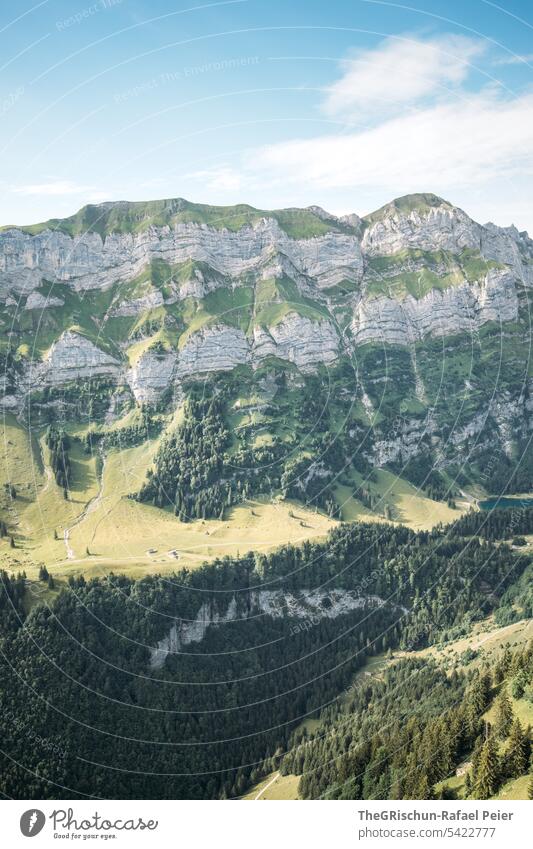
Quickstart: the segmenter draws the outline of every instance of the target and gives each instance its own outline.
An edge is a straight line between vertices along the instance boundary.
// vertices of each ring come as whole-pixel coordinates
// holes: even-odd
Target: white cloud
[[[454,187],[487,183],[497,178],[511,178],[533,174],[533,95],[523,96],[510,101],[501,100],[491,92],[465,99],[436,105],[385,121],[379,125],[361,132],[344,135],[326,135],[309,140],[295,140],[262,147],[247,157],[244,167],[265,181],[282,184],[307,182],[315,187],[334,188],[388,187],[392,196],[424,186],[430,192],[438,184],[452,191]]]
[[[11,188],[12,192],[24,195],[37,195],[58,196],[71,195],[94,191],[94,187],[79,185],[71,181],[53,181],[44,183],[15,186]]]
[[[184,175],[182,179],[192,180],[203,184],[205,188],[215,191],[238,191],[242,185],[242,176],[240,172],[230,166],[222,166],[216,168],[201,170]]]
[[[355,58],[342,62],[343,76],[328,88],[324,108],[329,115],[356,117],[362,113],[374,113],[384,109],[400,109],[430,96],[445,93],[461,84],[468,74],[471,61],[482,54],[485,48],[483,42],[460,36],[450,35],[427,41],[407,37],[387,39],[376,49],[359,53]]]
[[[513,55],[502,58],[497,60],[494,64],[497,65],[513,65],[526,64],[533,63],[533,53],[528,54],[518,55]]]

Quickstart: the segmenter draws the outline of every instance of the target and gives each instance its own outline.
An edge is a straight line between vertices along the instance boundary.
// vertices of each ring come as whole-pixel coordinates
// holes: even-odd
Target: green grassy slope
[[[34,236],[46,230],[58,230],[72,236],[78,236],[86,232],[96,232],[103,238],[111,233],[134,233],[146,231],[150,227],[188,223],[205,224],[215,228],[236,231],[245,226],[254,224],[264,217],[276,218],[281,228],[292,238],[301,239],[322,235],[333,230],[344,232],[352,230],[349,226],[337,222],[333,218],[326,223],[309,209],[260,210],[245,204],[230,206],[213,206],[193,203],[181,198],[139,202],[124,201],[85,206],[72,216],[64,219],[54,219],[41,223],[17,228]]]

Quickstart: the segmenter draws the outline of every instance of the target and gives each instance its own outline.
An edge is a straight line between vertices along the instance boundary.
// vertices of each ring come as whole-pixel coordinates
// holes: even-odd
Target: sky
[[[86,203],[178,197],[218,205],[245,203],[264,209],[317,204],[335,214],[366,214],[398,196],[414,192],[434,192],[466,210],[474,219],[533,231],[533,10],[530,0],[406,0],[405,4],[377,0],[225,0],[204,3],[197,0],[24,0],[0,5],[0,224],[29,224],[72,214]]]

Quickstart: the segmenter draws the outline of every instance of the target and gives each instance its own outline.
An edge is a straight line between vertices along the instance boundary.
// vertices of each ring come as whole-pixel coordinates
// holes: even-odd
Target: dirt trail
[[[277,779],[280,775],[280,773],[276,772],[273,777],[258,793],[255,797],[254,800],[259,800],[262,795]]]

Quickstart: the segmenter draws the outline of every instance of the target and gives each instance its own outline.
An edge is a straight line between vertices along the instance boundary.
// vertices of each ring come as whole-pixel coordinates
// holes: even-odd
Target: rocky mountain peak
[[[206,206],[178,198],[144,202],[121,201],[87,206],[69,218],[0,232],[0,321],[9,332],[9,350],[40,352],[31,372],[44,385],[55,385],[91,375],[127,381],[136,399],[156,401],[170,383],[247,364],[255,369],[271,356],[288,362],[305,372],[329,365],[366,344],[410,346],[428,339],[472,331],[489,322],[512,322],[518,318],[522,286],[533,285],[532,242],[514,228],[482,227],[461,210],[431,193],[400,197],[363,219],[355,215],[339,218],[316,206],[265,211],[243,204],[231,207]],[[22,369],[8,395],[25,397],[31,386],[23,356]],[[167,354],[164,361],[149,347],[161,341]],[[142,344],[147,356],[131,355]]]

